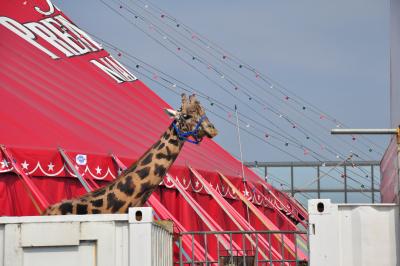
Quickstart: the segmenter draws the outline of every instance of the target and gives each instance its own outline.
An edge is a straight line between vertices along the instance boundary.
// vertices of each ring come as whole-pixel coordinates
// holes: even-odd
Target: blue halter
[[[203,115],[197,123],[194,130],[186,132],[182,132],[177,126],[175,120],[172,124],[180,140],[186,141],[190,143],[197,144],[199,144],[202,140],[202,138],[199,138],[198,134],[201,123],[208,117],[205,115]],[[191,136],[192,136],[194,140],[188,138]]]

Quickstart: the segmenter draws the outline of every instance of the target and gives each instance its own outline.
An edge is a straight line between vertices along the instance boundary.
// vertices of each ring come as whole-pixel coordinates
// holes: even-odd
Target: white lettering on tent
[[[67,28],[78,37],[78,42],[82,44],[83,46],[83,44],[93,51],[98,51],[103,49],[102,46],[95,41],[85,32],[61,15],[59,15],[54,17],[54,18]]]
[[[48,18],[41,21],[43,24],[58,36],[77,52],[73,54],[80,55],[85,54],[91,51],[88,47],[79,42],[82,45],[79,45],[76,43],[74,38],[65,30],[62,31],[58,28],[62,29],[63,25],[62,25],[57,21],[52,18]]]
[[[41,45],[36,41],[36,36],[27,28],[23,25],[16,21],[10,18],[6,17],[0,17],[0,24],[2,25],[22,38],[26,41],[33,45],[54,59],[58,59],[59,57]]]
[[[123,66],[111,56],[107,56],[109,57],[104,57],[99,59],[99,60],[94,59],[90,61],[92,63],[103,71],[112,78],[118,83],[137,80],[137,78],[132,74]]]
[[[77,56],[102,50],[103,48],[87,34],[60,14],[51,18],[46,18],[40,21],[22,24],[8,17],[0,17],[0,25],[2,25],[19,36],[45,53],[53,59],[57,59],[61,57],[49,49],[50,45],[60,53],[68,57]],[[138,79],[132,74],[120,63],[110,56],[89,61],[119,83],[133,81]],[[43,46],[46,41],[49,45]]]
[[[63,53],[68,57],[70,57],[74,55],[79,55],[76,53],[74,53],[73,49],[60,39],[49,29],[42,24],[41,24],[37,22],[29,22],[31,23],[26,23],[25,26],[42,38],[48,42]]]
[[[36,47],[47,54],[53,59],[61,58],[57,54],[49,50],[40,39],[45,41],[60,52],[68,57],[77,56],[92,52],[96,52],[103,49],[100,44],[96,42],[87,34],[61,15],[58,15],[52,18],[46,18],[40,21],[22,24],[8,17],[0,17],[0,24],[16,34]]]
[[[40,13],[44,15],[48,15],[46,16],[53,14],[54,12],[54,7],[50,0],[46,0],[47,3],[49,7],[49,10],[47,11],[42,11],[39,7],[35,6],[35,10]]]

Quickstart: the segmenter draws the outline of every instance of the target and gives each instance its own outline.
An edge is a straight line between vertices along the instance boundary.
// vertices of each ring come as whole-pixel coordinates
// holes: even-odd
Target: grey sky
[[[290,90],[296,93],[352,127],[387,127],[389,123],[389,1],[365,0],[305,1],[188,1],[154,1],[155,4],[257,69],[283,84]],[[134,55],[201,90],[232,105],[236,101],[225,96],[206,80],[159,45],[106,8],[100,1],[94,0],[79,1],[75,0],[63,1],[52,1],[82,28],[128,51]],[[293,160],[288,155],[281,152],[243,132],[244,160],[272,161]],[[239,154],[235,130],[224,122],[217,119],[216,123],[221,132],[216,141],[235,155]],[[143,78],[148,85],[168,102],[176,107],[179,100],[176,96]],[[304,160],[313,160],[300,152],[281,145],[283,149],[296,154]],[[327,133],[320,136],[333,144],[336,140]],[[345,145],[336,147],[344,154],[348,154],[350,148]],[[287,125],[282,125],[283,130],[292,131]],[[384,146],[384,138],[375,139]],[[371,153],[373,159],[380,159],[377,154]],[[333,160],[335,156],[326,156]],[[249,112],[244,107],[243,112]]]

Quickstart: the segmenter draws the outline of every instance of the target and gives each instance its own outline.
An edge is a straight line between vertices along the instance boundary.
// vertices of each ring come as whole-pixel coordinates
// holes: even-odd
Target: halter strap
[[[202,140],[202,138],[199,138],[198,133],[201,123],[208,117],[205,115],[203,115],[197,123],[194,130],[191,131],[183,132],[178,128],[175,120],[172,124],[180,140],[186,141],[190,143],[197,144],[199,144]],[[191,136],[194,140],[188,138]]]

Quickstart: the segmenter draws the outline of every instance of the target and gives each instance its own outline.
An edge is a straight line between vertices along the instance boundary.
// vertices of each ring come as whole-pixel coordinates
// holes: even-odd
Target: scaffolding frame
[[[317,193],[317,199],[321,198],[321,193],[327,193],[331,192],[336,193],[344,193],[344,203],[348,203],[348,193],[358,192],[359,193],[371,193],[371,203],[376,203],[375,194],[380,192],[379,187],[375,186],[376,178],[374,167],[380,166],[380,161],[330,161],[322,162],[318,161],[302,162],[261,162],[255,161],[253,162],[244,162],[245,165],[250,168],[264,168],[264,177],[268,176],[268,169],[273,168],[290,168],[289,183],[289,189],[282,189],[280,190],[294,197],[296,193]],[[359,189],[349,188],[348,181],[349,178],[348,173],[348,167],[369,167],[370,175],[368,176],[370,183],[370,188]],[[343,188],[321,188],[321,169],[326,167],[335,167],[342,170],[343,174]],[[317,188],[299,188],[295,187],[295,176],[294,172],[295,168],[307,168],[307,167],[316,169],[316,180]]]

